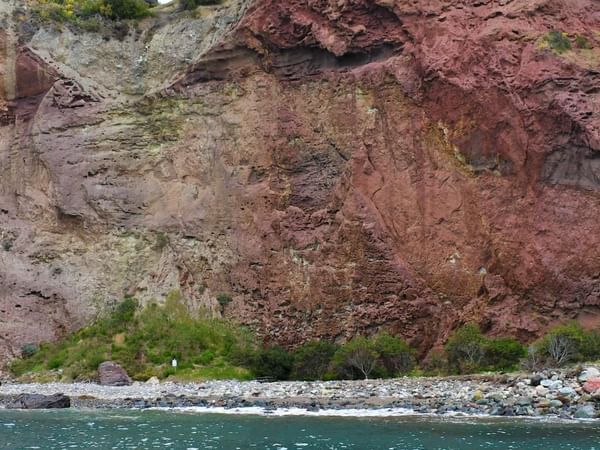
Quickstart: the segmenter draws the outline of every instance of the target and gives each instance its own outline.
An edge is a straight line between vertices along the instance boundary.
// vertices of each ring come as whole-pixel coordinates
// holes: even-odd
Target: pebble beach
[[[563,419],[595,419],[600,412],[600,392],[593,383],[600,373],[596,366],[576,369],[525,374],[434,378],[428,377],[410,377],[387,380],[331,381],[299,382],[215,381],[191,383],[159,382],[155,379],[145,383],[135,382],[129,386],[106,386],[90,383],[64,383],[30,384],[5,383],[0,386],[0,408],[12,408],[19,396],[37,394],[48,395],[63,394],[69,397],[73,408],[213,408],[220,411],[242,411],[246,408],[266,413],[292,409],[309,413],[329,411],[365,413],[392,413],[400,411],[410,414],[540,417],[551,417]]]

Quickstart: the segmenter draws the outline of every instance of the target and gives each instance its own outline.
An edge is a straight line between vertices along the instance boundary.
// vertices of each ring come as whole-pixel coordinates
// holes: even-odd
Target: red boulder
[[[600,378],[592,378],[587,380],[583,386],[584,390],[589,393],[593,393],[599,390],[600,390]]]

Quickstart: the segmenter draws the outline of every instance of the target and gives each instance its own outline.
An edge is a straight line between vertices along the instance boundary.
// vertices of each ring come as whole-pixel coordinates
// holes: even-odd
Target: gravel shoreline
[[[227,381],[210,381],[199,383],[135,383],[130,386],[114,387],[89,383],[7,384],[0,385],[0,408],[13,408],[18,396],[34,394],[50,395],[62,393],[69,397],[73,408],[149,408],[154,407],[171,408],[198,407],[234,409],[251,407],[271,411],[278,409],[299,408],[311,412],[326,410],[405,410],[418,414],[451,415],[473,415],[572,418],[595,419],[600,412],[600,391],[589,393],[584,390],[586,373],[553,371],[530,375],[501,375],[437,378],[403,378],[388,380],[308,382],[278,382],[270,383]]]

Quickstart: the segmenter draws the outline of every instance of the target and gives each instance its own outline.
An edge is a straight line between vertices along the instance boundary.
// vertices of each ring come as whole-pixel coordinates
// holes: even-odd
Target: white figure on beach
[[[176,370],[178,364],[176,359],[174,357],[172,360],[172,367]]]

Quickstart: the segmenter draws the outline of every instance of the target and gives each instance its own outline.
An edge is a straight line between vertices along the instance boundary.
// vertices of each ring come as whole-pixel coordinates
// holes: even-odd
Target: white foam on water
[[[418,415],[413,410],[401,408],[385,409],[322,409],[314,411],[310,411],[303,408],[288,408],[268,409],[260,407],[244,407],[236,408],[214,407],[186,407],[174,408],[154,407],[145,410],[157,410],[192,413],[217,414],[242,415],[277,416],[309,416],[332,417],[381,417],[404,416],[411,416]]]
[[[529,421],[559,423],[571,423],[578,422],[597,423],[599,419],[577,419],[561,418],[554,416],[493,416],[486,414],[472,414],[463,412],[429,413],[416,412],[412,409],[400,408],[374,409],[362,409],[358,408],[309,410],[296,407],[271,409],[259,407],[246,407],[230,408],[212,406],[208,407],[154,407],[143,410],[154,410],[201,414],[253,415],[260,416],[272,416],[276,417],[291,416],[326,417],[342,417],[359,418],[378,417],[382,418],[391,417],[436,418],[450,421],[479,423],[483,420],[496,421]]]

